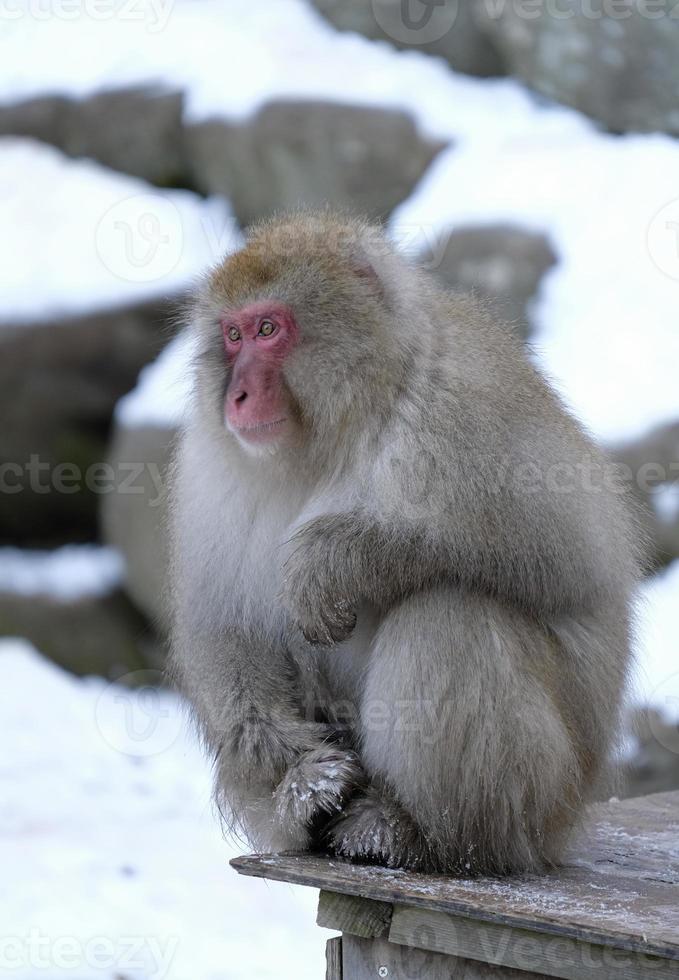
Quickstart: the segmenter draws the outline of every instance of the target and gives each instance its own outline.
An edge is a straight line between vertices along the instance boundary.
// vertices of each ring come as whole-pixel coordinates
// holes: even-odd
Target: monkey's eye
[[[233,342],[238,342],[241,338],[240,333],[236,327],[233,326],[228,329],[228,338]]]
[[[264,319],[261,324],[259,331],[259,335],[266,337],[270,336],[274,333],[276,328],[274,323],[268,319]]]

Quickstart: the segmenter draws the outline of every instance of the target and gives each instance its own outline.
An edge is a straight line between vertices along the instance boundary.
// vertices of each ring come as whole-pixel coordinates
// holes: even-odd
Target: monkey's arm
[[[569,534],[567,520],[560,526],[549,513],[532,516],[517,500],[512,514],[505,503],[503,522],[484,521],[481,513],[471,510],[459,521],[446,521],[445,533],[428,527],[426,521],[381,522],[359,512],[321,516],[302,526],[291,541],[292,550],[285,566],[284,602],[309,641],[328,645],[346,638],[354,627],[356,606],[364,600],[384,610],[401,598],[443,581],[497,598],[539,619],[587,607],[598,600],[606,586],[604,577],[597,575],[591,553],[595,542],[586,542],[576,528]]]
[[[320,745],[328,735],[328,727],[304,718],[301,693],[296,682],[294,665],[283,645],[274,644],[266,637],[247,636],[239,630],[179,630],[175,631],[171,671],[178,686],[193,705],[205,739],[216,760],[223,781],[237,785],[257,782],[274,786],[300,755]]]
[[[540,620],[595,608],[599,602],[615,601],[636,578],[636,569],[629,559],[629,517],[612,480],[610,461],[593,446],[534,373],[519,364],[515,366],[521,384],[512,384],[512,376],[488,369],[489,384],[462,387],[453,394],[431,383],[429,400],[401,413],[383,439],[383,449],[371,458],[353,484],[355,506],[344,508],[339,486],[323,511],[300,527],[292,540],[286,571],[285,602],[308,639],[328,645],[350,634],[356,607],[363,601],[385,610],[404,597],[442,582],[492,597]]]

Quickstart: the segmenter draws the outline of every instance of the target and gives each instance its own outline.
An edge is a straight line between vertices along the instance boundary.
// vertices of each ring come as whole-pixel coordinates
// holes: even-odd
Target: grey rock
[[[645,528],[650,547],[652,563],[656,566],[664,566],[679,557],[679,422],[659,426],[640,438],[613,448],[612,455],[621,468],[620,473],[622,479],[629,487],[638,504],[639,517]]]
[[[115,491],[101,499],[101,526],[105,541],[123,553],[126,565],[126,588],[135,603],[153,622],[163,635],[168,627],[168,611],[166,574],[168,561],[167,526],[167,479],[176,431],[153,426],[130,428],[117,426],[108,459],[117,473],[127,472],[134,466],[138,474],[134,492],[128,492],[119,483]]]
[[[239,221],[245,226],[280,209],[323,205],[327,202],[383,219],[407,197],[444,144],[421,136],[409,114],[399,111],[322,102],[281,101],[269,103],[243,124],[213,118],[186,128],[187,155],[192,167],[192,182],[202,193],[227,196]]]
[[[631,797],[679,789],[679,726],[671,721],[654,707],[638,708],[633,714],[630,721],[630,727],[635,739],[635,747],[623,770],[623,795]]]
[[[118,588],[106,595],[67,601],[58,600],[46,595],[25,595],[0,591],[0,635],[25,637],[45,655],[64,668],[78,675],[97,674],[114,680],[136,672],[161,668],[164,649],[148,627],[147,623]]]
[[[527,337],[530,332],[530,303],[545,272],[558,260],[545,236],[509,226],[508,225],[461,227],[445,236],[439,236],[435,248],[420,257],[420,263],[436,274],[449,286],[477,293],[490,302],[502,318],[516,329],[520,336]]]
[[[43,96],[13,104],[0,105],[0,135],[27,136],[52,144],[70,156],[91,158],[113,169],[139,177],[159,186],[183,186],[186,182],[186,165],[183,154],[183,97],[181,93],[145,88],[132,88],[103,91],[84,99],[74,99],[61,96]]]
[[[169,338],[166,320],[178,301],[153,301],[116,309],[28,323],[0,323],[0,416],[4,422],[0,451],[0,541],[36,546],[96,539],[98,500],[112,481],[103,470],[111,420],[116,401],[135,385],[140,369],[155,357]]]
[[[582,5],[578,0],[562,0],[558,5],[559,15],[555,17],[552,4],[538,5],[529,0],[499,5],[483,0],[476,0],[475,12],[505,57],[510,71],[540,93],[580,110],[616,132],[661,130],[674,134],[679,133],[679,20],[671,15],[671,4],[660,6],[652,0],[639,0],[635,3]]]
[[[487,35],[480,29],[473,6],[467,0],[361,0],[312,0],[314,7],[339,29],[360,33],[372,39],[384,39],[401,48],[412,48],[445,58],[456,70],[479,76],[503,74],[503,65],[497,49]]]

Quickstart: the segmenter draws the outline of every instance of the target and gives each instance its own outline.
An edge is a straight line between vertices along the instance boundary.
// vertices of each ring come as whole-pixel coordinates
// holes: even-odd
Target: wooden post
[[[343,937],[332,937],[326,941],[326,980],[343,980]]]

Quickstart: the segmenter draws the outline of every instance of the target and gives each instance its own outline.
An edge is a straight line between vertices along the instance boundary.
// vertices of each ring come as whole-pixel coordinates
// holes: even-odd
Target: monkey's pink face
[[[222,317],[222,329],[226,357],[230,372],[224,407],[226,425],[245,446],[264,446],[283,441],[290,436],[297,427],[293,403],[283,377],[282,370],[284,361],[299,339],[299,331],[291,310],[285,304],[272,301],[260,301],[235,311],[230,311]]]

